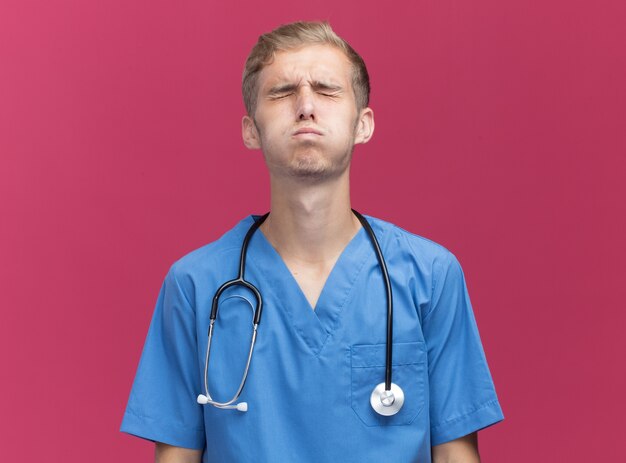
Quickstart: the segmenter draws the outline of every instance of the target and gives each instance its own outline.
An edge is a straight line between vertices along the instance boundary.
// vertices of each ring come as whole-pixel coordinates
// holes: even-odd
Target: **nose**
[[[296,106],[296,115],[298,121],[307,120],[315,120],[314,97],[310,89],[302,88],[298,94]]]

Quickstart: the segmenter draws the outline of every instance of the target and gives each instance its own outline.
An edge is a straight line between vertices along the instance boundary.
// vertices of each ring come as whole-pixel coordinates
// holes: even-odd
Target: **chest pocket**
[[[374,411],[370,404],[370,396],[376,385],[383,382],[385,377],[385,344],[365,345],[352,345],[351,350],[351,404],[352,408],[361,421],[367,426],[390,426],[408,425],[412,423],[422,410],[426,401],[426,355],[424,342],[393,343],[392,381],[403,389],[405,397],[404,405],[396,415],[390,416],[381,416]]]

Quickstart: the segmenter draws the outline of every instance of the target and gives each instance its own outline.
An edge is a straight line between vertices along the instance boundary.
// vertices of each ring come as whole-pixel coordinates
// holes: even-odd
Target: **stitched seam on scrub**
[[[171,267],[170,272],[178,287],[183,296],[187,302],[191,310],[195,313],[195,308],[186,293],[182,288],[176,276],[176,269],[181,265],[178,263],[187,257],[185,256],[176,261]],[[219,261],[218,256],[222,259],[222,255],[235,251],[240,252],[241,248],[242,247],[234,245],[221,250],[217,250],[213,253],[215,262]],[[197,295],[198,289],[190,273],[188,278],[191,280],[194,291]],[[204,246],[205,247],[212,247],[218,241],[215,241]],[[222,285],[218,283],[217,289]],[[238,263],[237,266],[237,270],[234,272],[238,272]],[[234,279],[238,275],[233,275]],[[223,282],[230,280],[229,279]]]
[[[420,321],[422,325],[432,312],[432,303],[434,292],[436,285],[437,281],[437,276],[435,272],[435,260],[432,266],[432,280],[430,296],[428,303],[428,310]],[[413,246],[407,236],[403,236],[406,243],[415,257],[419,255],[415,250]],[[431,241],[418,235],[415,235],[401,228],[396,226],[398,228],[406,233],[419,238],[425,239],[427,241]]]
[[[126,413],[134,416],[142,420],[153,423],[165,423],[169,426],[180,426],[179,424],[172,425],[172,424],[166,421],[162,420],[158,420],[152,417],[147,416],[139,413],[130,408],[126,410]],[[180,427],[186,428],[192,430],[204,432],[204,427],[196,427],[182,426]]]
[[[431,305],[429,312],[424,316],[422,323],[425,323],[431,316],[437,308],[437,306],[432,306],[434,295],[434,290],[438,282],[442,279],[445,285],[445,280],[449,271],[450,271],[451,263],[452,262],[448,261],[448,266],[444,270],[443,265],[441,271],[442,275],[439,276],[444,278],[437,279],[433,270],[433,285],[431,291],[431,295],[429,305]],[[434,269],[436,262],[432,264]],[[442,294],[440,298],[444,295]]]
[[[177,278],[175,273],[174,266],[173,266],[171,270],[172,279],[174,282],[180,293],[191,311],[194,312],[193,307],[188,297],[185,292],[180,285]]]
[[[494,399],[479,406],[475,408],[469,412],[441,423],[433,427],[431,427],[431,431],[437,430],[439,428],[464,420],[465,418],[493,405],[498,403],[498,399]]]

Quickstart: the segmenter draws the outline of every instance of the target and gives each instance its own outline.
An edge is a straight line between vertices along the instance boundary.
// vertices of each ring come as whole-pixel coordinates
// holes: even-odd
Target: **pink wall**
[[[149,461],[151,445],[117,432],[159,286],[170,264],[181,255],[213,239],[245,215],[268,208],[267,180],[260,153],[246,151],[240,140],[240,75],[246,54],[260,33],[289,20],[325,18],[362,53],[371,70],[377,126],[374,141],[356,151],[353,170],[354,206],[446,245],[464,265],[482,337],[507,420],[480,435],[484,462],[622,461],[625,402],[626,254],[626,160],[626,8],[622,1],[407,1],[227,2],[4,0],[0,3],[0,339],[0,445],[2,461],[101,462]]]

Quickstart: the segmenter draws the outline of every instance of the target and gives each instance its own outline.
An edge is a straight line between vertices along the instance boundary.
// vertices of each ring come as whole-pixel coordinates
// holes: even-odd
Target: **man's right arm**
[[[202,450],[197,450],[172,446],[164,443],[156,442],[155,449],[155,463],[200,463],[202,456]]]

